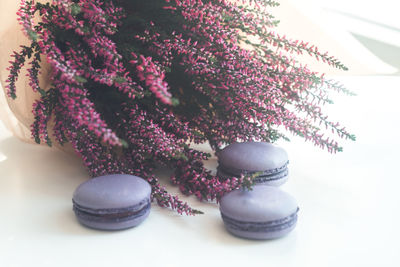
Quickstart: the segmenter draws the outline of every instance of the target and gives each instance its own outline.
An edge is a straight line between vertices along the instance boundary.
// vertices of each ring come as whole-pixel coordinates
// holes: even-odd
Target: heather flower
[[[15,52],[10,63],[7,91],[10,97],[16,98],[15,84],[21,68],[29,58],[29,85],[42,96],[33,106],[35,120],[31,128],[34,140],[52,145],[52,139],[61,144],[70,142],[92,176],[116,173],[127,173],[140,176],[148,180],[152,187],[152,197],[160,206],[172,208],[181,214],[193,215],[201,213],[168,193],[153,174],[159,164],[173,169],[171,180],[184,193],[205,201],[218,200],[228,191],[244,186],[252,187],[252,177],[245,176],[222,180],[204,167],[204,163],[211,155],[190,147],[190,143],[208,143],[215,152],[229,143],[244,141],[275,141],[288,138],[289,133],[300,136],[316,145],[333,153],[342,150],[335,137],[355,140],[354,136],[337,122],[330,120],[323,110],[324,105],[333,103],[329,93],[334,91],[352,94],[340,84],[328,79],[298,62],[295,55],[307,54],[337,69],[347,69],[340,61],[310,44],[278,35],[274,31],[277,21],[269,12],[269,7],[278,5],[275,1],[257,0],[227,1],[223,0],[201,1],[175,0],[126,1],[122,0],[55,0],[50,4],[36,3],[32,0],[22,0],[18,14],[22,29],[31,39],[31,46],[22,46],[20,52]],[[51,78],[54,87],[47,91],[41,90],[38,78],[41,56],[45,57],[52,67]],[[53,120],[53,136],[49,136],[47,129],[48,122]],[[33,21],[35,15],[39,15],[41,23]]]
[[[152,61],[151,57],[146,58],[141,54],[138,59],[136,54],[132,52],[132,56],[136,59],[129,61],[134,65],[136,65],[137,75],[140,81],[144,81],[145,85],[154,93],[156,97],[160,99],[163,103],[167,104],[171,104],[171,95],[168,91],[168,83],[164,81],[165,77],[165,73],[161,71],[160,64]]]

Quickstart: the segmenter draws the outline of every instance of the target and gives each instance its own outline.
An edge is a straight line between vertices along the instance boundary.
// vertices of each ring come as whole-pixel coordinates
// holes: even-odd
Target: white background
[[[336,96],[334,105],[326,109],[330,117],[339,121],[358,137],[356,142],[342,142],[345,151],[334,156],[294,137],[291,143],[280,143],[288,152],[290,159],[290,179],[282,188],[297,198],[300,208],[298,226],[292,233],[281,239],[270,241],[253,241],[236,238],[225,231],[217,205],[210,203],[201,203],[193,197],[182,197],[194,207],[204,211],[205,215],[193,217],[180,216],[173,212],[153,205],[150,216],[144,223],[133,229],[115,232],[102,232],[83,227],[76,220],[72,211],[72,193],[78,185],[89,178],[78,157],[45,147],[23,143],[15,138],[0,124],[0,267],[51,266],[163,266],[263,266],[330,267],[347,266],[400,267],[399,253],[400,249],[400,193],[399,155],[400,147],[400,114],[398,101],[400,97],[400,76],[382,74],[398,74],[398,64],[385,60],[386,43],[400,52],[398,9],[393,1],[370,2],[366,1],[327,1],[305,0],[290,2],[305,16],[331,35],[346,48],[351,55],[381,76],[362,76],[336,77],[345,83],[348,88],[358,93],[357,97]],[[356,42],[349,42],[340,33],[357,34],[382,42],[380,47],[372,42],[363,43],[364,48],[357,49]],[[177,189],[168,184],[167,170],[160,170],[159,174],[170,191],[178,193]],[[391,50],[389,57],[397,58],[400,54]],[[216,165],[215,158],[207,165],[213,169]],[[305,29],[293,29],[294,34]]]

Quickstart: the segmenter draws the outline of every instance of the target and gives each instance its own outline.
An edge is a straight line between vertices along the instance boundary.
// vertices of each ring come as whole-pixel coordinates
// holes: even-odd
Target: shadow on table
[[[201,244],[207,243],[212,248],[220,248],[222,247],[235,249],[241,247],[265,246],[266,244],[270,244],[274,247],[279,244],[287,244],[284,246],[291,247],[296,243],[296,230],[284,238],[272,240],[253,240],[237,237],[231,234],[226,230],[220,214],[218,205],[214,203],[201,202],[192,196],[188,198],[183,198],[184,201],[188,201],[190,205],[204,212],[206,214],[193,216],[180,215],[173,211],[157,207],[153,204],[152,213],[156,221],[158,216],[164,221],[166,220],[170,220],[172,226],[170,231],[184,231],[187,238]],[[152,227],[162,228],[161,226],[155,225]],[[162,234],[161,230],[157,229],[155,231],[161,231],[157,234]]]

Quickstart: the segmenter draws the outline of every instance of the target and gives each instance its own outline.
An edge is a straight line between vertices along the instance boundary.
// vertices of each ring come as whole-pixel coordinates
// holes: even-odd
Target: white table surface
[[[282,188],[297,198],[300,208],[298,226],[292,233],[281,239],[270,241],[253,241],[236,238],[226,233],[216,205],[198,202],[194,197],[183,197],[195,207],[204,211],[205,215],[193,217],[181,216],[153,204],[150,216],[144,223],[133,229],[115,232],[105,232],[88,229],[78,224],[72,211],[71,197],[74,189],[88,177],[78,158],[46,147],[22,143],[0,126],[0,267],[23,266],[69,266],[159,266],[163,267],[196,266],[295,266],[299,267],[354,266],[400,266],[400,215],[399,132],[400,115],[398,101],[400,97],[400,77],[350,77],[343,80],[349,88],[357,92],[357,97],[336,96],[336,105],[329,107],[330,117],[339,120],[357,135],[357,142],[344,142],[344,152],[332,156],[295,137],[290,143],[282,143],[290,155],[290,179]],[[164,180],[171,192],[178,191]],[[215,167],[215,160],[209,164]]]

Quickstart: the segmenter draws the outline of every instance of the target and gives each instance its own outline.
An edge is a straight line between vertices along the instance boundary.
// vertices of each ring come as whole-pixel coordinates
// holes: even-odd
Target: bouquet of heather
[[[15,84],[20,69],[28,58],[30,86],[42,97],[32,106],[35,120],[31,127],[32,135],[37,143],[69,142],[80,156],[92,176],[117,173],[134,174],[147,179],[152,187],[152,196],[161,206],[173,208],[179,213],[193,214],[200,213],[166,191],[152,173],[160,164],[174,170],[171,180],[185,194],[193,194],[202,200],[217,200],[225,193],[240,186],[252,184],[249,176],[221,180],[202,165],[211,155],[190,147],[190,143],[208,143],[215,152],[228,144],[240,141],[262,141],[273,142],[281,138],[288,139],[284,132],[295,134],[330,152],[342,151],[333,137],[325,137],[326,128],[340,138],[355,139],[345,129],[322,113],[321,106],[331,102],[327,94],[332,90],[350,93],[339,84],[329,80],[303,66],[295,59],[295,55],[305,53],[334,67],[347,70],[339,61],[305,42],[291,40],[278,35],[272,31],[277,22],[268,9],[279,4],[266,0],[229,1],[222,0],[54,0],[50,3],[37,3],[33,0],[22,0],[18,14],[20,23],[31,42],[16,53],[9,69],[7,88],[9,97],[16,98]],[[51,77],[52,87],[45,90],[41,88],[38,77],[43,57],[52,66]],[[48,133],[48,123],[53,125],[53,135]]]

